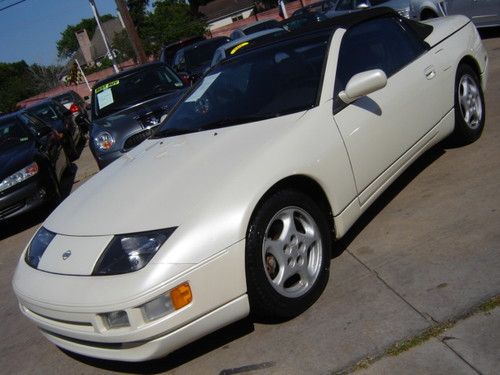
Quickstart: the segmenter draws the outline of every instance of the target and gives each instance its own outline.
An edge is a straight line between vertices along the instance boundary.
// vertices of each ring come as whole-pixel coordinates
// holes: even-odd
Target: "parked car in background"
[[[195,43],[187,47],[185,47],[177,51],[173,61],[173,68],[177,73],[183,82],[190,84],[196,82],[206,71],[210,66],[214,54],[218,47],[230,41],[229,37],[217,37]]]
[[[0,222],[28,211],[52,199],[59,199],[61,195],[60,186],[64,171],[69,165],[69,161],[65,153],[58,133],[54,130],[50,126],[28,112],[23,111],[0,116]]]
[[[410,0],[410,18],[418,20],[425,20],[442,16],[446,16],[446,4],[445,0]]]
[[[89,138],[90,149],[100,169],[104,167],[148,138],[165,118],[170,110],[177,102],[185,90],[185,85],[170,67],[160,62],[156,62],[140,66],[111,76],[96,83],[92,91],[91,106],[92,123]]]
[[[214,54],[212,59],[211,66],[215,65],[222,60],[231,55],[235,53],[240,49],[243,48],[251,42],[255,42],[259,40],[264,37],[270,38],[281,35],[287,31],[283,28],[276,28],[272,29],[268,29],[257,32],[241,38],[236,40],[229,41],[228,43],[224,44],[217,49]]]
[[[83,133],[87,133],[89,129],[90,120],[88,114],[88,105],[85,101],[79,94],[72,90],[66,92],[58,95],[53,96],[52,99],[58,102],[71,111],[75,119],[75,121],[82,131]]]
[[[272,19],[267,20],[262,20],[239,28],[232,31],[230,35],[230,40],[235,40],[254,33],[267,29],[278,28],[280,27],[279,21]]]
[[[461,16],[437,18],[429,25],[406,19],[389,9],[374,9],[343,17],[336,17],[299,32],[285,33],[270,43],[244,48],[210,70],[171,112],[156,134],[77,189],[47,218],[21,255],[12,282],[22,313],[40,328],[43,335],[58,347],[87,356],[120,361],[143,361],[161,357],[201,337],[252,314],[253,318],[278,321],[298,316],[318,299],[328,282],[334,239],[341,239],[360,216],[420,156],[449,135],[461,145],[479,139],[485,120],[483,88],[487,85],[487,53],[471,20]]]
[[[84,138],[79,126],[75,124],[75,119],[72,112],[62,105],[52,99],[47,99],[36,104],[26,108],[28,112],[33,114],[47,123],[62,136],[62,142],[66,152],[71,161],[78,158],[79,154],[78,146]]]
[[[284,29],[288,31],[292,31],[300,29],[304,27],[309,26],[315,23],[323,21],[327,19],[326,13],[316,12],[306,12],[301,14],[300,14],[281,21],[280,24]]]
[[[335,6],[335,7],[326,12],[327,17],[332,17],[367,9],[371,8],[384,7],[389,7],[397,11],[400,15],[404,17],[409,18],[410,12],[409,0],[339,0]]]
[[[323,13],[333,8],[338,0],[323,0],[325,1],[321,1],[310,4],[299,9],[294,12],[293,11],[292,17],[301,15],[305,13]]]
[[[448,15],[456,15],[463,14],[470,18],[478,28],[500,26],[500,0],[471,0],[467,1],[463,0],[446,0],[446,10]]]
[[[172,67],[173,60],[176,53],[179,49],[183,48],[200,41],[205,40],[205,37],[201,36],[191,38],[183,39],[175,42],[164,46],[160,52],[159,56],[159,60]]]

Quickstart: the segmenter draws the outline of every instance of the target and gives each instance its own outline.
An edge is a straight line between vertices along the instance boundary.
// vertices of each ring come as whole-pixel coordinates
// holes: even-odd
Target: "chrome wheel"
[[[267,226],[262,244],[262,258],[267,278],[275,290],[283,296],[290,298],[296,298],[305,294],[312,288],[319,276],[321,269],[323,247],[320,232],[318,226],[310,214],[298,207],[285,207],[275,214]]]
[[[464,74],[460,79],[458,90],[458,100],[461,113],[466,124],[471,129],[477,129],[481,123],[483,115],[482,96],[481,98],[480,90],[473,78],[469,74]]]

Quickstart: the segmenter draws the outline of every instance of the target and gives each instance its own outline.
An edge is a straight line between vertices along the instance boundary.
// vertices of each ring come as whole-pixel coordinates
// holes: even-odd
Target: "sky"
[[[88,0],[27,0],[10,8],[0,11],[0,62],[12,62],[24,60],[29,64],[36,63],[45,65],[58,63],[56,43],[60,37],[60,33],[64,31],[67,25],[76,24],[83,18],[89,18],[93,16]],[[108,13],[116,16],[116,5],[115,0],[94,0],[100,15]],[[20,0],[0,0],[0,8],[15,3]]]

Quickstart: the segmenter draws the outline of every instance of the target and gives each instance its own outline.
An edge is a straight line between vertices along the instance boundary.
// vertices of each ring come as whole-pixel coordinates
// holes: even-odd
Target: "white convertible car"
[[[404,19],[389,9],[376,9],[328,20],[298,33],[290,33],[256,45],[249,43],[228,59],[211,69],[172,111],[158,133],[85,183],[61,204],[41,226],[21,256],[12,283],[22,311],[50,341],[67,350],[92,357],[135,362],[159,357],[247,315],[285,319],[298,315],[314,303],[328,282],[331,244],[341,236],[399,174],[431,146],[450,136],[457,143],[470,143],[480,137],[485,119],[483,91],[486,85],[488,57],[473,23],[461,16],[436,19],[424,24]]]

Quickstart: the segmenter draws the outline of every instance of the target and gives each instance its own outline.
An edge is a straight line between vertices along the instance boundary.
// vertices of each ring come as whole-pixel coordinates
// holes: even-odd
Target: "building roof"
[[[107,54],[106,48],[100,31],[96,29],[93,36],[91,40],[91,48],[92,56],[94,60],[101,58]],[[102,27],[107,39],[108,43],[111,45],[116,34],[124,30],[123,26],[118,18],[114,18],[103,23],[102,22]]]
[[[205,16],[208,22],[214,21],[220,19],[228,17],[234,14],[254,7],[254,0],[213,0],[207,4],[199,7],[199,12]]]

